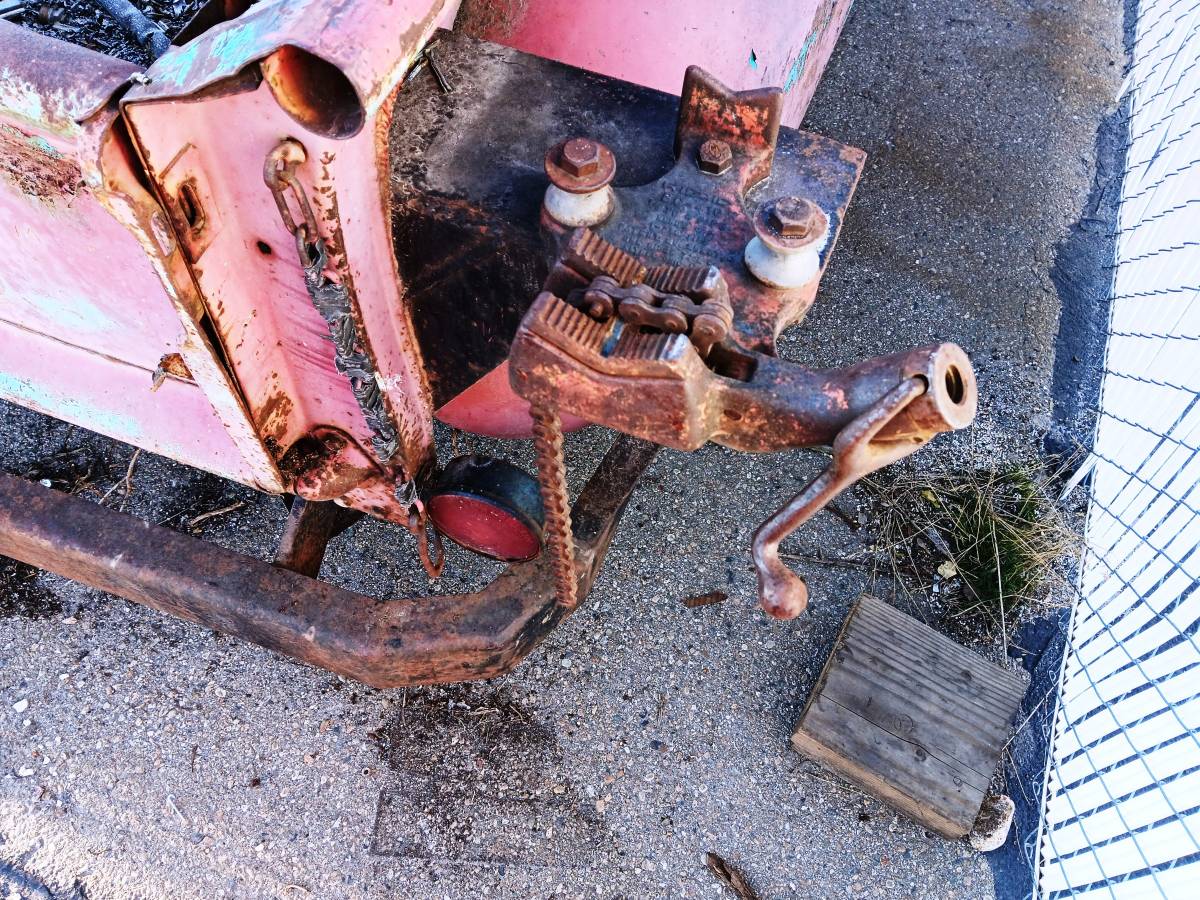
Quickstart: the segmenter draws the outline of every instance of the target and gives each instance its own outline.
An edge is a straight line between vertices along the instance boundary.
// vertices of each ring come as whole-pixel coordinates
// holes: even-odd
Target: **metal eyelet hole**
[[[945,377],[945,386],[949,397],[952,402],[957,405],[962,403],[965,398],[965,386],[962,374],[956,366],[951,366],[946,370]]]
[[[187,181],[180,185],[177,199],[179,204],[180,210],[186,223],[191,230],[198,230],[204,225],[204,213],[194,183]]]

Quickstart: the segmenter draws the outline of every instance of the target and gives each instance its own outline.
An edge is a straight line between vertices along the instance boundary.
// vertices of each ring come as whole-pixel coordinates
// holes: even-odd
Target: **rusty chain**
[[[649,267],[636,257],[610,243],[589,228],[574,230],[564,247],[560,264],[588,283],[583,290],[570,292],[570,300],[594,319],[603,321],[615,316],[628,324],[688,335],[701,357],[706,359],[713,346],[725,340],[732,328],[733,312],[727,283],[718,268],[710,265],[684,266],[661,265]]]
[[[563,448],[563,435],[560,417],[556,409],[539,405],[531,408],[534,441],[540,488],[545,516],[544,541],[553,555],[552,562],[555,574],[557,603],[569,611],[578,605],[578,584],[576,575],[574,544]]]
[[[326,271],[328,263],[328,248],[320,234],[306,193],[296,176],[296,170],[306,157],[303,147],[296,141],[288,139],[281,142],[266,158],[264,179],[271,190],[284,225],[294,237],[307,291],[314,306],[329,328],[329,337],[335,348],[335,365],[338,372],[348,378],[354,395],[370,429],[372,446],[380,461],[386,463],[394,457],[399,447],[398,433],[380,387],[375,367],[366,350],[366,343],[353,317],[349,293],[345,285],[330,278]],[[293,217],[287,198],[290,192],[300,212],[300,222]]]

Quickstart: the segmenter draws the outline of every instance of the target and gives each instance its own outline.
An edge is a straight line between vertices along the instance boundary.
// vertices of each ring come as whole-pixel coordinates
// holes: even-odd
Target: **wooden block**
[[[1021,677],[983,659],[920,622],[873,597],[864,594],[851,611],[803,713],[792,742],[798,751],[830,768],[929,829],[951,838],[961,838],[971,830],[1027,686]]]

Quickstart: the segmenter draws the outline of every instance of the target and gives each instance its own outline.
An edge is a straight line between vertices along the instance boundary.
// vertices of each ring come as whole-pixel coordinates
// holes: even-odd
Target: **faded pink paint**
[[[158,390],[152,392],[150,371],[0,321],[0,398],[205,470],[251,485],[256,483],[256,475],[222,425],[205,393],[193,383],[168,377]]]
[[[229,382],[203,378],[218,366],[210,359],[208,371],[160,278],[161,252],[132,208],[147,199],[130,167],[129,154],[111,129],[117,115],[105,102],[137,69],[129,64],[0,21],[0,240],[7,250],[0,259],[0,397],[173,458],[253,485],[277,486],[273,465],[238,447],[232,437],[240,404]],[[152,394],[152,374],[161,356],[181,352],[206,388],[173,380]],[[232,414],[218,417],[214,405]]]
[[[264,81],[252,92],[222,97],[213,102],[169,104],[133,103],[125,109],[151,177],[173,205],[183,180],[196,184],[212,239],[190,268],[260,434],[271,437],[284,450],[319,423],[342,429],[363,443],[371,437],[345,377],[336,373],[327,327],[307,295],[293,237],[285,231],[271,194],[262,180],[263,159],[295,125],[280,111]],[[326,148],[304,135],[302,139],[311,156],[299,173],[306,184],[316,185],[319,169],[314,159]],[[258,240],[270,247],[269,256],[258,249]],[[234,129],[227,128],[230,121],[245,123]],[[310,187],[313,201],[320,198]]]
[[[491,40],[528,52],[675,94],[679,92],[687,65],[699,64],[731,88],[740,90],[779,85],[786,90],[783,124],[799,126],[851,4],[851,0],[738,0],[611,0],[584,4],[575,0],[477,0],[467,11],[474,14],[462,26]]]
[[[336,372],[327,328],[306,293],[296,249],[262,177],[264,160],[284,136],[303,144],[308,158],[298,171],[331,251],[331,270],[353,290],[382,384],[400,426],[402,453],[393,461],[412,473],[432,451],[432,415],[418,353],[405,310],[391,242],[386,134],[389,98],[437,22],[445,4],[426,0],[401,0],[388,6],[361,2],[310,0],[301,2],[264,2],[164,57],[150,69],[152,83],[132,89],[121,101],[151,175],[169,205],[175,204],[180,184],[193,183],[205,208],[219,218],[194,253],[193,273],[261,434],[283,449],[318,426],[334,427],[367,446],[371,436],[345,377]],[[301,48],[338,68],[351,86],[343,111],[362,113],[362,126],[352,134],[336,133],[327,119],[300,121],[286,110],[292,79],[285,66],[289,47]],[[258,85],[230,80],[257,60],[266,76]],[[226,89],[186,103],[159,102],[186,97],[225,81]],[[259,240],[271,248],[268,254],[257,249]]]
[[[410,0],[385,6],[352,0],[259,3],[248,13],[165,55],[148,73],[154,88],[135,88],[123,97],[123,110],[139,138],[167,213],[185,180],[198,194],[208,223],[197,238],[177,214],[173,223],[140,184],[135,153],[112,128],[117,116],[106,101],[125,86],[137,67],[0,22],[0,123],[6,163],[14,163],[31,145],[32,177],[21,163],[0,190],[0,224],[15,252],[0,264],[0,321],[14,335],[0,364],[0,396],[263,489],[285,490],[272,455],[317,424],[343,428],[365,443],[368,433],[345,378],[334,372],[326,328],[305,293],[293,241],[283,228],[261,174],[265,155],[285,134],[303,138],[311,156],[300,172],[322,220],[337,275],[353,284],[386,390],[399,408],[409,465],[417,465],[431,449],[431,415],[417,351],[410,339],[390,241],[385,134],[390,97],[433,28],[453,21],[457,0]],[[292,47],[304,48],[335,67],[320,73],[324,85],[342,71],[365,121],[359,132],[335,137],[311,133],[282,109],[271,73]],[[170,351],[183,354],[196,383],[169,380],[158,393],[150,393],[152,369]],[[252,91],[230,86],[255,61],[268,78]],[[223,351],[219,357],[200,324],[206,316],[213,322]],[[391,482],[358,491],[377,502],[391,493]],[[217,86],[202,102],[160,103]],[[35,360],[11,351],[39,347]],[[52,191],[39,184],[48,173],[56,179]],[[260,253],[258,241],[270,242],[271,254]]]
[[[24,178],[4,178],[5,167],[0,163],[0,225],[4,251],[0,269],[0,319],[151,371],[164,354],[177,352],[183,335],[177,315],[163,296],[162,288],[140,247],[85,186],[75,154],[78,143],[30,127],[29,134],[6,123],[0,113],[0,148],[11,162],[14,145],[23,144],[26,153],[40,157],[42,174],[57,169],[74,183],[68,193],[56,192],[58,178],[36,173],[35,163],[17,162],[25,171]]]

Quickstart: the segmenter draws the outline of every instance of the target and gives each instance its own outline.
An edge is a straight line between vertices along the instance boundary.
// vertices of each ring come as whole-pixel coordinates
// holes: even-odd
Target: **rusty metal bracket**
[[[0,553],[380,688],[492,678],[510,671],[571,612],[555,602],[554,565],[546,554],[533,561],[512,566],[477,593],[383,600],[361,595],[11,476],[0,474]],[[636,483],[658,449],[652,444],[619,436],[579,496],[572,513],[579,597],[586,596],[600,567],[619,518]]]
[[[308,501],[300,497],[294,497],[291,501],[288,518],[272,565],[313,578],[318,576],[329,540],[348,529],[365,514],[360,511],[341,506],[331,501]]]
[[[677,306],[699,310],[694,300],[653,290],[646,284],[653,269],[583,228],[566,237],[563,254],[525,317],[512,344],[509,371],[513,390],[531,403],[538,417],[555,418],[560,410],[639,438],[683,450],[695,450],[710,440],[747,453],[832,444],[835,452],[829,468],[761,527],[752,544],[763,608],[775,618],[799,616],[807,604],[806,584],[779,561],[778,544],[845,488],[872,471],[916,452],[939,433],[964,428],[975,418],[977,395],[971,362],[957,345],[943,344],[875,358],[841,370],[812,370],[739,345],[731,332],[716,343],[685,334],[688,322],[682,311],[674,323],[664,317]],[[712,266],[703,279],[711,297],[722,296],[723,273]],[[557,469],[539,454],[539,472],[546,492]],[[704,269],[679,270],[677,291]],[[624,307],[632,300],[644,301],[628,315]]]

